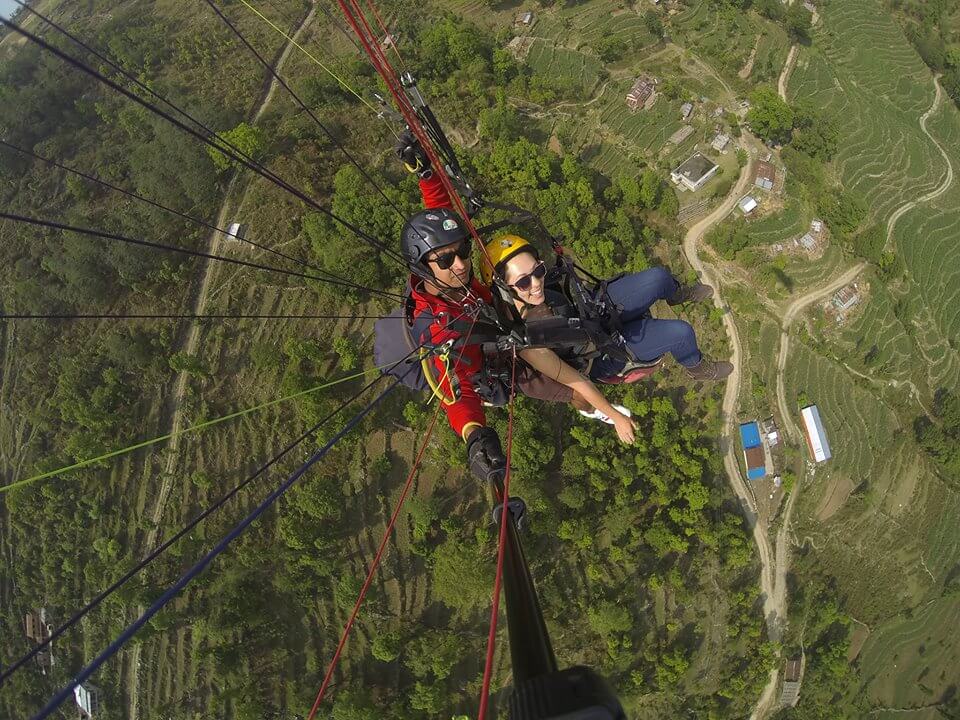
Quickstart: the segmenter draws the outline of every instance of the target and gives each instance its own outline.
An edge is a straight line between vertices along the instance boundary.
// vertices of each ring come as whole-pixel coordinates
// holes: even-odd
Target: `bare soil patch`
[[[827,520],[840,509],[854,489],[855,485],[851,479],[844,475],[834,475],[828,482],[823,498],[816,512],[818,520],[823,521]]]
[[[847,657],[848,662],[852,662],[857,658],[870,634],[869,628],[863,625],[856,625],[851,638],[850,646],[848,650]]]

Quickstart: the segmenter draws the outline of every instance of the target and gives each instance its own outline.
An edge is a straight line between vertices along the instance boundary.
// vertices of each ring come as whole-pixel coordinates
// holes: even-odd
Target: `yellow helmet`
[[[485,255],[481,258],[480,269],[482,281],[487,285],[491,284],[495,270],[512,257],[518,253],[525,250],[538,256],[536,249],[526,240],[516,235],[508,234],[496,238],[488,242],[485,246]]]

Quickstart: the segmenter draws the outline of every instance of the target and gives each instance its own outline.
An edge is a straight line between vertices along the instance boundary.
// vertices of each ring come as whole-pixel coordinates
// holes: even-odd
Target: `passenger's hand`
[[[631,418],[619,412],[616,412],[611,418],[618,436],[621,441],[626,444],[632,444],[635,440],[636,424]]]
[[[412,131],[408,128],[402,132],[394,149],[398,157],[402,161],[409,172],[417,174],[420,178],[427,178],[431,176],[432,172],[430,160]]]

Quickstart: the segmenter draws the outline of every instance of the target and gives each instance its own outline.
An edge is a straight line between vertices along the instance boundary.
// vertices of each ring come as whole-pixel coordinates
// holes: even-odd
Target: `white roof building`
[[[96,714],[100,712],[100,689],[93,685],[89,684],[81,684],[74,688],[75,699],[78,707],[82,715],[87,718],[94,718]]]
[[[822,221],[818,219],[811,220],[811,232],[818,233],[822,232],[823,226]]]
[[[238,241],[245,238],[247,230],[247,225],[234,222],[229,225],[226,233],[228,241]]]
[[[824,462],[832,457],[831,451],[817,406],[811,405],[801,409],[802,418],[809,451],[815,462]]]
[[[758,205],[757,201],[751,196],[745,196],[739,201],[738,206],[745,216],[746,215],[750,214]]]
[[[695,192],[701,188],[718,170],[718,166],[699,152],[696,152],[671,173],[671,180],[682,187]]]
[[[681,105],[681,113],[682,119],[686,120],[691,114],[693,109],[693,103],[688,102]]]
[[[723,133],[718,133],[714,139],[712,145],[713,149],[719,152],[723,152],[728,144],[730,139],[729,136]]]

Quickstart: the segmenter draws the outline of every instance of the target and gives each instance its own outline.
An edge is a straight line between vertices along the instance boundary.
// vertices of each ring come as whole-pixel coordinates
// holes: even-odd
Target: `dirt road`
[[[142,549],[143,555],[147,554],[155,547],[166,505],[175,479],[181,430],[184,426],[185,419],[182,410],[182,403],[190,376],[185,372],[179,372],[174,387],[174,408],[169,431],[172,435],[163,451],[166,458],[156,499],[151,516],[151,524]],[[129,720],[138,720],[140,655],[141,649],[140,643],[133,643],[129,654],[127,675],[128,715]],[[199,287],[194,297],[193,314],[203,315],[209,293],[218,265],[208,260],[204,264]],[[226,227],[231,219],[233,197],[241,174],[235,173],[228,186],[214,226],[222,228]],[[253,113],[250,122],[255,123],[267,108],[279,83],[270,75],[270,79],[260,102]],[[196,354],[199,345],[201,326],[198,322],[191,326],[181,351],[191,355]],[[221,233],[216,231],[210,234],[205,252],[212,254],[221,254],[226,237]],[[292,37],[296,41],[314,18],[315,5],[301,23]],[[294,47],[293,43],[288,41],[274,67],[278,72]],[[146,608],[139,606],[136,610],[137,616],[141,616]]]
[[[734,425],[736,418],[741,379],[742,347],[733,314],[727,310],[723,318],[725,328],[731,343],[731,360],[734,369],[727,381],[722,406],[723,423],[722,436],[726,446],[724,465],[731,487],[742,505],[750,523],[761,563],[760,584],[764,602],[764,611],[769,633],[772,639],[779,637],[779,624],[774,603],[773,550],[764,528],[757,523],[757,504],[753,493],[741,474],[738,464]],[[749,162],[731,192],[719,207],[688,230],[683,242],[684,252],[688,260],[703,281],[715,288],[714,302],[717,307],[726,310],[717,276],[699,259],[698,244],[708,229],[726,217],[734,208],[738,200],[748,189],[754,172],[755,156],[751,153]],[[764,704],[768,695],[772,697],[777,684],[775,674],[764,692],[760,702]]]
[[[777,400],[779,412],[789,439],[796,443],[803,443],[803,438],[792,417],[791,409],[786,401],[783,377],[789,352],[789,329],[793,321],[809,306],[829,296],[853,280],[868,264],[861,262],[822,287],[811,291],[793,301],[784,312],[781,322],[781,331],[777,370]],[[787,616],[787,588],[786,577],[789,566],[790,532],[792,514],[805,478],[800,478],[797,482],[786,503],[781,524],[776,537],[774,562],[771,569],[772,579],[772,591],[766,596],[764,605],[767,618],[769,637],[773,642],[780,642],[783,636],[784,622]],[[750,720],[762,720],[774,709],[780,669],[775,667]]]
[[[789,77],[795,64],[797,54],[800,46],[795,44],[790,49],[786,60],[784,66],[778,79],[778,93],[783,100],[787,102],[786,92],[786,88]]]

